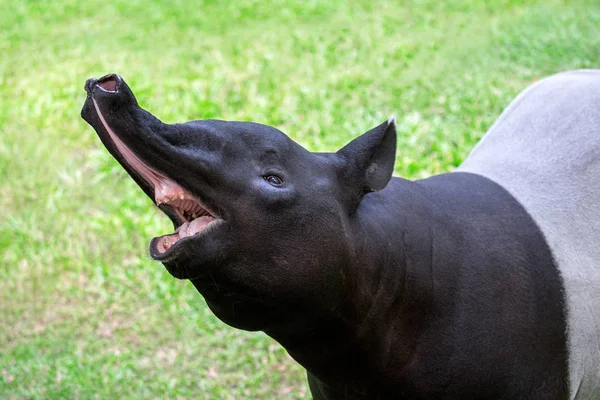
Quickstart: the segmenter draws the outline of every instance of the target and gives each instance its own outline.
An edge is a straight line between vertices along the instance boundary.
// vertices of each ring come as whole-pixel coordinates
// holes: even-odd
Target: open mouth
[[[222,220],[213,212],[203,205],[201,201],[171,179],[142,162],[119,138],[107,122],[96,100],[92,95],[91,99],[96,112],[104,128],[118,151],[130,168],[143,178],[153,189],[155,204],[164,211],[164,207],[170,208],[177,217],[173,220],[176,229],[174,233],[159,237],[152,241],[154,248],[159,255],[165,255],[172,248],[184,239],[206,233],[209,229],[217,226]],[[96,84],[103,92],[116,94],[119,90],[120,78],[113,74],[99,79]]]

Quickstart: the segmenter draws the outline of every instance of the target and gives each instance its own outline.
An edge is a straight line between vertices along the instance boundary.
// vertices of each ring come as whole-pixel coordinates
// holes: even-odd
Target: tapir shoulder
[[[502,186],[518,200],[532,217],[543,233],[557,263],[564,283],[568,315],[569,363],[572,398],[584,398],[600,392],[600,209],[600,94],[600,70],[583,70],[554,75],[531,86],[514,100],[458,169],[463,172],[470,172],[487,177]]]

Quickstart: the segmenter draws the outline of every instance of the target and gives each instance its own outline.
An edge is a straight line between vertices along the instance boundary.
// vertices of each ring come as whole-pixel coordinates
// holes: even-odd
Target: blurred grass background
[[[0,1],[0,344],[0,398],[5,399],[160,399],[310,399],[303,372],[278,345],[262,334],[236,331],[217,321],[190,283],[176,280],[146,255],[150,238],[171,230],[171,226],[102,147],[93,130],[78,117],[85,95],[82,88],[86,78],[116,71],[127,80],[141,105],[168,123],[207,118],[257,121],[278,127],[311,150],[333,151],[394,113],[400,125],[396,173],[412,179],[450,170],[458,164],[508,103],[525,86],[546,75],[568,69],[600,66],[600,3],[596,1],[474,1],[275,0],[197,1]]]

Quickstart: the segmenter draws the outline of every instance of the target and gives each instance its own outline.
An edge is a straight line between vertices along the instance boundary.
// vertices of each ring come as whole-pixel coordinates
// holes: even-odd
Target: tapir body
[[[392,177],[397,140],[393,118],[364,134],[335,153],[310,153],[275,128],[253,123],[209,120],[167,125],[139,107],[129,88],[118,75],[88,80],[82,116],[95,128],[104,144],[140,186],[172,220],[177,231],[151,241],[150,256],[161,261],[176,278],[189,279],[221,320],[239,329],[262,330],[283,345],[294,359],[307,369],[312,396],[318,400],[347,399],[600,399],[600,114],[600,71],[577,71],[548,77],[525,91],[511,104],[457,171],[416,181]]]

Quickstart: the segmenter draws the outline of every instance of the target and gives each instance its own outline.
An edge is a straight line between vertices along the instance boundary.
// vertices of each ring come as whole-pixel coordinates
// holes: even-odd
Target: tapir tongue
[[[215,218],[211,216],[203,216],[193,220],[190,222],[184,222],[175,233],[167,236],[162,237],[158,244],[158,249],[161,253],[167,250],[174,244],[179,240],[183,238],[188,236],[192,236],[199,233],[209,225]]]
[[[214,220],[214,218],[209,216],[205,216],[194,219],[190,222],[186,222],[180,227],[176,233],[178,235],[177,239],[180,239],[186,236],[191,236],[199,232],[207,226],[210,222]]]

